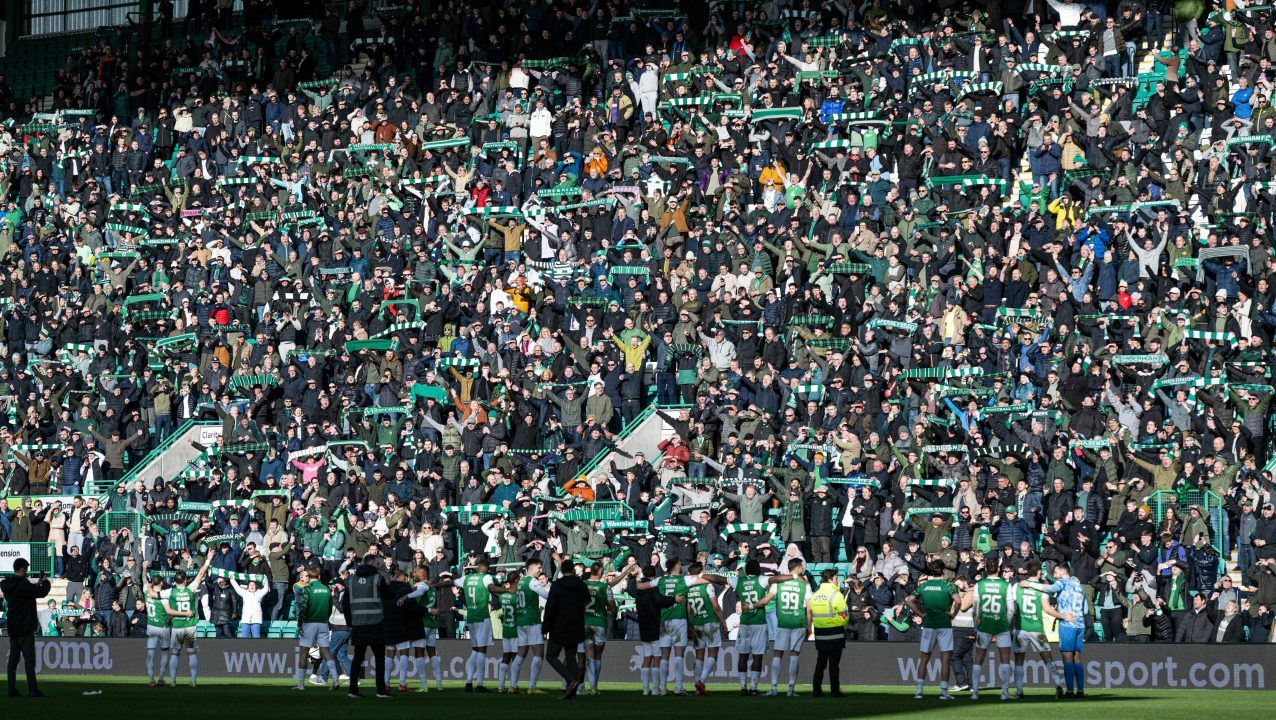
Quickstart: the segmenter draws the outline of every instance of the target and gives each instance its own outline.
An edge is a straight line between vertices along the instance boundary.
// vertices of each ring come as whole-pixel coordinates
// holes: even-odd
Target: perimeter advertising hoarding
[[[1086,646],[1087,689],[1118,688],[1159,688],[1265,690],[1276,686],[1276,646],[1259,644],[1229,645],[1138,645],[1116,644]],[[144,640],[117,639],[49,638],[37,641],[39,672],[45,675],[76,675],[146,676],[146,644]],[[209,679],[252,676],[290,678],[296,653],[294,640],[222,640],[200,640],[200,677]],[[918,665],[914,643],[849,643],[840,666],[843,685],[912,685]],[[601,677],[602,682],[639,682],[639,644],[627,641],[608,642]],[[444,641],[439,642],[445,680],[463,680],[469,649],[468,641]],[[736,656],[733,648],[723,648],[711,683],[736,684]],[[1049,686],[1049,672],[1040,660],[1029,660],[1026,681],[1033,686]],[[807,643],[801,655],[799,682],[809,683],[815,660],[814,645]],[[487,677],[494,682],[498,656],[489,655]],[[8,657],[8,638],[0,638],[0,657]],[[558,681],[551,673],[541,675],[552,686]],[[184,679],[185,661],[179,674]]]

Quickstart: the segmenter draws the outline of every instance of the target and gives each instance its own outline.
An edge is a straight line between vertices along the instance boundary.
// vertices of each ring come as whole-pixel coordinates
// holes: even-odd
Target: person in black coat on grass
[[[7,627],[10,643],[9,655],[7,667],[8,693],[11,698],[20,696],[16,681],[16,671],[20,657],[24,661],[29,697],[45,697],[38,687],[36,675],[35,636],[39,623],[36,601],[47,596],[51,587],[50,582],[42,576],[33,582],[27,576],[30,563],[24,558],[17,558],[13,564],[14,574],[0,581],[0,590],[7,607]]]
[[[575,572],[574,561],[565,558],[560,564],[560,577],[554,581],[550,588],[543,616],[543,627],[546,634],[547,644],[545,655],[548,662],[563,678],[567,685],[562,699],[573,699],[581,680],[576,658],[576,647],[585,640],[585,611],[588,600],[588,591],[584,582]],[[560,656],[565,655],[565,662]]]

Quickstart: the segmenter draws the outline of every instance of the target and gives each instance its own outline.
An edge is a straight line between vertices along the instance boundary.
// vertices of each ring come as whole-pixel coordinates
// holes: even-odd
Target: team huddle
[[[759,685],[769,674],[769,697],[778,695],[780,674],[787,661],[787,696],[794,696],[802,647],[814,629],[818,647],[822,632],[839,631],[846,621],[846,606],[838,591],[836,571],[825,570],[820,587],[813,593],[802,559],[791,559],[784,574],[764,574],[758,560],[749,560],[735,577],[707,572],[702,562],[691,562],[685,574],[678,558],[670,558],[663,568],[633,564],[611,572],[600,561],[576,570],[586,580],[585,639],[577,648],[583,693],[597,694],[609,625],[618,610],[613,588],[627,582],[627,593],[641,599],[637,616],[643,661],[640,670],[644,695],[686,695],[685,678],[694,678],[695,695],[704,696],[728,633],[728,613],[722,606],[729,584],[735,598],[737,670],[741,695],[760,695]],[[1031,564],[1018,571],[989,558],[983,578],[971,585],[963,578],[945,580],[942,566],[933,563],[906,603],[922,620],[916,697],[921,699],[932,656],[938,652],[940,700],[953,700],[948,683],[954,616],[969,610],[977,630],[971,679],[971,699],[978,699],[988,652],[995,647],[993,676],[1000,682],[1002,700],[1022,698],[1027,654],[1037,654],[1050,669],[1058,697],[1084,697],[1084,674],[1081,659],[1087,598],[1065,566],[1055,567],[1053,584],[1039,583],[1040,564]],[[437,655],[439,589],[460,588],[471,649],[465,672],[465,692],[487,693],[487,657],[494,644],[493,612],[497,612],[503,633],[496,679],[498,692],[537,694],[546,645],[541,606],[549,596],[550,582],[539,560],[529,560],[520,568],[494,577],[486,560],[480,559],[459,579],[446,573],[435,581],[424,567],[394,570],[375,600],[381,639],[369,646],[384,649],[388,673],[378,679],[378,695],[389,695],[388,680],[397,680],[398,692],[409,692],[412,679],[425,691],[443,688],[442,659]],[[198,679],[197,597],[212,560],[212,553],[194,577],[176,571],[169,589],[161,576],[152,577],[146,589],[148,672],[151,686],[176,685],[181,650],[186,649],[191,687]],[[293,588],[299,636],[294,689],[303,690],[305,674],[316,649],[333,691],[345,680],[330,650],[332,621],[360,614],[358,593],[353,599],[338,585],[340,605],[335,590],[303,567]],[[1058,618],[1061,660],[1054,660],[1046,633],[1047,617]],[[355,641],[351,696],[358,696],[357,680],[366,648]],[[839,696],[836,658],[829,667],[835,696]],[[822,652],[814,687],[818,696],[825,658]],[[525,691],[520,686],[524,664],[528,665]],[[644,619],[643,605],[653,609]]]
[[[971,610],[977,634],[971,673],[971,699],[978,700],[984,663],[990,648],[996,646],[996,673],[1003,701],[1022,698],[1026,674],[1025,659],[1030,652],[1037,654],[1050,670],[1059,698],[1084,698],[1083,645],[1087,599],[1079,582],[1071,576],[1067,567],[1059,564],[1054,570],[1055,583],[1037,583],[1041,570],[1040,563],[1030,563],[1018,572],[1010,566],[999,569],[996,557],[986,560],[985,577],[968,588],[963,578],[955,584],[943,579],[943,566],[933,562],[927,569],[927,576],[907,600],[909,607],[922,618],[920,646],[921,658],[916,685],[916,698],[921,700],[932,654],[938,651],[940,658],[938,674],[941,700],[952,700],[948,681],[953,643],[953,617],[962,611]],[[1046,634],[1047,616],[1058,619],[1061,661],[1054,660]],[[1009,691],[1013,680],[1015,694]]]

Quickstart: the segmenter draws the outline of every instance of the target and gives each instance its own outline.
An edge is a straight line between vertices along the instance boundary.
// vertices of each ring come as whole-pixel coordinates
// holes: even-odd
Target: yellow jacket
[[[1050,202],[1048,206],[1048,210],[1055,215],[1056,223],[1056,230],[1061,231],[1065,231],[1074,230],[1080,227],[1081,219],[1078,207],[1074,204],[1070,203],[1066,205],[1061,202],[1063,198],[1061,197]]]
[[[847,618],[847,606],[840,588],[835,584],[826,582],[822,584],[810,598],[809,605],[812,617],[812,623],[815,628],[829,628],[845,626]]]

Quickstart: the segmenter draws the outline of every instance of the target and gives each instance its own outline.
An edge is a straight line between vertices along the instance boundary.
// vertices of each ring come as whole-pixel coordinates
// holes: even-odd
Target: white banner
[[[20,559],[24,559],[30,562],[31,556],[30,545],[27,543],[0,543],[0,574],[12,574],[14,571],[13,565],[16,560]]]

